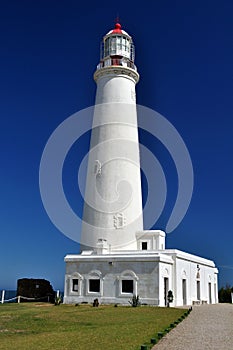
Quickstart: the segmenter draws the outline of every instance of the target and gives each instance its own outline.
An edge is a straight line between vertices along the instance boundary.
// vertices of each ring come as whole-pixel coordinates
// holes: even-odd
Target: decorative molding
[[[88,279],[91,277],[98,278],[102,278],[102,273],[98,270],[93,270],[89,272],[88,275]]]
[[[75,272],[72,274],[67,276],[67,290],[69,291],[68,294],[72,296],[72,295],[76,295],[81,296],[82,294],[83,285],[82,285],[84,277],[77,272]],[[76,279],[79,281],[78,284],[78,289],[74,291],[73,288],[73,280]]]
[[[113,223],[115,228],[118,229],[119,229],[123,228],[126,224],[126,219],[123,213],[118,213],[114,215],[113,218]]]
[[[121,275],[117,276],[117,278],[118,280],[123,279],[128,279],[129,277],[137,281],[139,280],[139,279],[135,272],[131,270],[126,270],[122,272]]]
[[[128,67],[118,66],[111,66],[109,67],[104,67],[100,69],[97,69],[95,73],[94,74],[94,80],[97,82],[98,79],[103,76],[108,75],[123,75],[133,80],[135,84],[139,81],[139,74],[134,70]]]
[[[185,270],[183,268],[181,276],[183,280],[184,279],[187,279],[187,274]]]
[[[164,267],[162,276],[165,278],[165,277],[169,277],[169,271],[166,267],[165,269]]]
[[[75,278],[78,279],[82,280],[85,278],[77,272],[74,272],[73,274],[69,276],[70,278],[75,279]]]
[[[95,160],[94,171],[95,175],[101,176],[99,175],[101,175],[102,167],[101,162],[99,160]]]

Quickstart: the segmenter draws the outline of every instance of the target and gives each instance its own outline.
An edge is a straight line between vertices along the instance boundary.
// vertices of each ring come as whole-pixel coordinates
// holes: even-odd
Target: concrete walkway
[[[189,316],[185,319],[175,328],[159,341],[159,343],[153,347],[153,350],[228,350],[233,350],[233,304],[217,304],[215,305],[208,305],[194,306],[192,311]]]

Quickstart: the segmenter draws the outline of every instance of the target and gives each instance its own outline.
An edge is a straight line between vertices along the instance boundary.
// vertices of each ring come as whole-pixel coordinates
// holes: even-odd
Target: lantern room
[[[136,70],[136,66],[134,64],[134,45],[132,39],[128,34],[128,33],[123,30],[120,23],[116,23],[114,29],[109,32],[105,35],[101,44],[100,62],[96,69],[98,69],[109,66],[124,66]]]

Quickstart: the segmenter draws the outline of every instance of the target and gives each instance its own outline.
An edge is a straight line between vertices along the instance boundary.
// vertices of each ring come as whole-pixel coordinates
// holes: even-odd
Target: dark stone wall
[[[27,298],[35,298],[39,300],[37,301],[47,301],[54,302],[55,293],[49,281],[48,281],[44,279],[22,278],[24,279],[19,279],[17,282],[17,296],[21,296]],[[26,299],[25,299],[21,298],[21,301],[31,301]]]

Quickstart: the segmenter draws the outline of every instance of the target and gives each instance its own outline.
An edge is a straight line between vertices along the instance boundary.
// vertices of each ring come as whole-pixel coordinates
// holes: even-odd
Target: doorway
[[[200,301],[201,300],[200,291],[200,281],[197,281],[197,300]]]
[[[209,290],[209,304],[212,304],[212,300],[211,287],[211,283],[208,284]]]
[[[169,281],[167,277],[165,277],[164,280],[164,305],[167,306],[167,297],[169,285],[168,283]]]
[[[182,287],[183,301],[183,305],[187,305],[187,290],[186,279],[183,279],[182,282]]]

